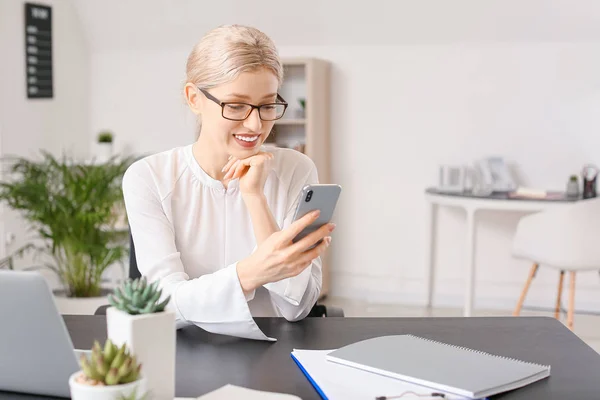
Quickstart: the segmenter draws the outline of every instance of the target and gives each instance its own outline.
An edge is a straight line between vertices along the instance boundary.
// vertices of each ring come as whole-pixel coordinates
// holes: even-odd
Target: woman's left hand
[[[270,169],[271,162],[274,157],[272,153],[264,152],[259,152],[258,154],[244,159],[231,158],[222,170],[225,174],[222,180],[232,180],[237,178],[241,179],[239,185],[242,194],[247,195],[252,195],[263,194],[264,190],[264,186]]]

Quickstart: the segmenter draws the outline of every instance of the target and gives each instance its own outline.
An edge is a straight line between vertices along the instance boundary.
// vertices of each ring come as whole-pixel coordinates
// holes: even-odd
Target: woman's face
[[[234,81],[207,90],[209,98],[198,89],[192,99],[188,91],[188,98],[190,107],[196,106],[202,118],[201,136],[206,136],[201,140],[208,140],[216,151],[242,159],[253,155],[259,152],[261,146],[270,133],[275,121],[267,121],[261,120],[258,109],[253,109],[246,119],[239,121],[230,120],[223,117],[222,108],[216,101],[230,103],[246,103],[258,106],[276,102],[278,85],[278,80],[273,73],[265,69],[260,69],[253,72],[246,72],[239,75]],[[241,118],[245,115],[244,106],[230,105],[225,105],[224,113],[226,117]],[[216,100],[210,100],[210,95]],[[265,110],[262,115],[266,116]]]

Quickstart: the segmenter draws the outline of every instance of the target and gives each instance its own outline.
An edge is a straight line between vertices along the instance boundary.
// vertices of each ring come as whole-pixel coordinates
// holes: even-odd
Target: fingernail
[[[230,159],[234,156],[230,155],[228,158],[228,160],[232,160]]]
[[[318,217],[320,214],[320,210],[315,210],[314,212],[313,210],[313,215],[314,217]]]
[[[227,167],[223,167],[221,171],[222,172],[224,172],[226,168]]]
[[[331,232],[335,229],[336,225],[337,224],[331,223],[329,226],[329,231]]]
[[[331,242],[332,238],[330,237],[326,237],[325,240],[327,246],[329,246]]]

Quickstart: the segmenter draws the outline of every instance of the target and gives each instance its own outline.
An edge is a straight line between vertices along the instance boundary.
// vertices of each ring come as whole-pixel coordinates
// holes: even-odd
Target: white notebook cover
[[[326,356],[333,350],[309,350],[295,349],[291,354],[293,359],[300,367],[322,399],[331,400],[372,400],[383,395],[392,398],[406,392],[420,394],[422,399],[431,399],[427,394],[439,391],[404,381],[327,361]],[[465,397],[452,394],[445,392],[445,400],[466,400]],[[418,400],[415,396],[406,395],[405,400]]]
[[[461,347],[454,346],[410,335],[399,335],[374,338],[348,345],[328,354],[327,360],[379,374],[471,398],[482,398],[525,386],[550,375],[550,367],[497,356]]]

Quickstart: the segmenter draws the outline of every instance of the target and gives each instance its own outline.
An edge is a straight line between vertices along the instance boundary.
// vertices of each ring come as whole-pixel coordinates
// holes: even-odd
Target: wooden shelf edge
[[[282,58],[281,60],[284,67],[295,66],[303,66],[307,65],[310,61],[311,60],[310,58],[298,57],[290,57],[288,58]]]
[[[293,119],[291,118],[287,119],[283,118],[279,120],[277,120],[275,121],[275,125],[302,125],[306,124],[306,119]]]

